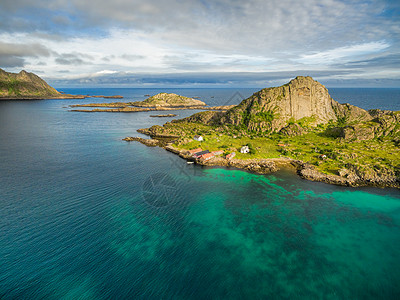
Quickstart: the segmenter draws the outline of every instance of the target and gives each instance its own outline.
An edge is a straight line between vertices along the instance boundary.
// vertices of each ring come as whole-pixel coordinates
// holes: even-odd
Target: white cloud
[[[111,75],[118,73],[101,73],[109,71],[121,73],[128,72],[154,74],[181,72],[272,72],[304,70],[330,71],[357,69],[355,76],[362,76],[360,69],[370,67],[374,58],[376,67],[377,54],[384,58],[399,52],[399,19],[387,13],[390,3],[384,0],[371,1],[319,0],[251,0],[247,1],[231,0],[165,0],[149,0],[145,2],[141,0],[97,0],[95,5],[90,0],[54,0],[49,4],[47,0],[5,0],[0,3],[0,39],[1,43],[44,46],[48,51],[48,55],[23,55],[0,59],[4,66],[37,70],[45,77],[58,78],[75,78],[88,76]],[[353,61],[363,61],[356,65]]]
[[[343,63],[353,60],[361,56],[366,55],[378,53],[390,47],[388,43],[382,41],[378,42],[373,42],[356,45],[341,47],[325,51],[316,52],[316,53],[302,55],[297,59],[293,59],[293,61],[309,65],[325,65],[336,64],[339,60]]]

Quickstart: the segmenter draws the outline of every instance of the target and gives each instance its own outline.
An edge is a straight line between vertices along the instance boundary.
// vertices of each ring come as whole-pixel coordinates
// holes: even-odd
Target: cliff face
[[[10,99],[33,98],[56,97],[60,96],[62,94],[47,84],[45,81],[35,74],[24,71],[21,71],[19,74],[6,72],[0,68],[0,98],[5,98]]]
[[[370,115],[364,110],[348,104],[340,104],[331,98],[326,88],[321,84],[309,77],[305,77],[299,76],[283,86],[263,89],[243,101],[237,106],[227,111],[224,117],[221,118],[221,123],[242,126],[252,131],[265,132],[278,131],[288,125],[289,122],[293,122],[301,120],[312,124],[327,123],[331,120],[336,121],[342,118],[348,121],[353,120],[362,121],[366,121],[371,119]]]
[[[228,111],[222,122],[235,125],[243,123],[249,129],[255,131],[261,131],[278,130],[285,126],[289,120],[297,120],[307,117],[314,117],[316,122],[321,123],[327,122],[331,119],[336,119],[336,115],[332,105],[333,101],[329,95],[325,87],[308,77],[298,77],[289,83],[283,86],[261,90],[242,102],[235,108]]]
[[[331,128],[326,131],[327,134],[332,136],[341,138],[348,142],[355,141],[369,140],[382,137],[391,136],[400,142],[400,112],[374,110],[369,111],[372,121],[355,123],[354,124],[338,127]]]

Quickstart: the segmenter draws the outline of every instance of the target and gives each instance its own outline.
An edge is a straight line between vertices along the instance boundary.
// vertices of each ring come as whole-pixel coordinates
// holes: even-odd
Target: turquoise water
[[[288,172],[262,176],[235,170],[188,165],[180,158],[159,148],[150,148],[140,144],[122,142],[121,138],[135,134],[136,129],[168,121],[149,117],[150,113],[117,114],[107,113],[88,114],[68,112],[67,104],[77,103],[68,99],[36,101],[0,102],[0,259],[0,299],[107,299],[111,298],[180,299],[398,299],[400,295],[398,280],[400,276],[400,196],[399,190],[367,188],[353,189],[305,181]],[[231,90],[206,90],[203,95],[212,95],[220,101],[233,94]],[[104,90],[100,93],[121,94],[125,90]],[[146,93],[132,90],[129,94],[134,98]],[[176,111],[182,118],[193,112]],[[201,90],[187,91],[202,96]]]

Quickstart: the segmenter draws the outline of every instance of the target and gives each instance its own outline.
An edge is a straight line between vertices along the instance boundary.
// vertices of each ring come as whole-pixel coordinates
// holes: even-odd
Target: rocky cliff
[[[297,122],[310,125],[314,125],[327,123],[331,121],[336,122],[340,121],[349,123],[354,122],[368,121],[372,119],[369,113],[362,109],[349,104],[341,104],[332,99],[325,86],[314,80],[310,77],[299,76],[283,86],[263,89],[244,100],[238,105],[230,109],[224,113],[200,113],[189,118],[188,120],[196,122],[196,120],[203,122],[208,120],[208,124],[219,125],[232,125],[240,127],[249,131],[265,133],[277,132],[289,125]]]
[[[10,73],[0,69],[0,98],[7,99],[28,99],[57,98],[63,95],[50,86],[42,79],[38,76],[32,73],[27,72],[23,70],[17,74],[15,73]]]
[[[373,120],[349,124],[344,124],[343,126],[328,128],[326,131],[327,134],[337,138],[341,138],[347,142],[355,141],[370,140],[376,138],[380,138],[388,136],[391,136],[396,139],[400,140],[400,112],[386,111],[376,109],[368,111],[372,119]]]

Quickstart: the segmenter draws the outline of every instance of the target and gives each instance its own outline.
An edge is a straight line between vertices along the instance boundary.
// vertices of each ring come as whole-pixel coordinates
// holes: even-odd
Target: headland
[[[299,76],[283,86],[263,89],[244,100],[238,105],[225,111],[205,111],[180,120],[173,120],[163,125],[137,130],[153,139],[131,138],[124,139],[138,141],[150,146],[160,146],[200,165],[234,167],[261,174],[271,173],[285,167],[291,167],[304,179],[348,186],[400,187],[400,112],[384,111],[378,109],[367,111],[349,104],[341,104],[331,98],[326,87],[309,77]]]

